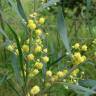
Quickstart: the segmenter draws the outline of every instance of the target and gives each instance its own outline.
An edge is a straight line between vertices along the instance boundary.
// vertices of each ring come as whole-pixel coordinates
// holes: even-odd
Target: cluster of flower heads
[[[29,73],[29,77],[34,77],[38,75],[40,71],[41,70],[42,70],[44,64],[45,64],[49,61],[49,57],[47,55],[48,51],[46,47],[44,45],[42,40],[42,35],[44,35],[43,30],[39,28],[41,26],[42,26],[43,23],[44,25],[45,19],[43,18],[39,18],[38,22],[38,24],[36,24],[37,22],[34,21],[34,19],[32,20],[33,19],[28,20],[28,21],[27,25],[30,30],[31,28],[32,35],[31,40],[31,44],[32,44],[31,48],[29,47],[30,39],[29,37],[22,46],[22,51],[24,54],[26,61],[28,61],[28,62],[33,64],[31,68],[30,69]],[[69,79],[64,79],[64,78],[70,69],[68,70],[69,69],[60,70],[56,72],[51,71],[50,69],[46,71],[46,75],[45,86],[48,87],[52,86],[55,82],[63,80],[64,82],[77,83],[77,74],[81,71],[78,68],[71,72],[70,76],[69,74]],[[75,51],[72,56],[72,57],[74,64],[78,64],[82,63],[86,60],[86,56],[85,55],[81,55],[81,52],[86,52],[87,50],[87,45],[82,45],[82,47],[79,43],[75,43],[77,44],[73,44],[75,45],[71,47],[75,50]],[[28,96],[30,96],[30,94],[36,95],[37,94],[40,92],[40,87],[38,85],[34,85],[30,91],[27,95]],[[16,46],[14,43],[13,45],[9,45],[7,48],[9,49],[7,50],[14,51],[17,56],[19,55],[18,51],[19,50],[15,48]],[[32,18],[34,18],[35,17],[31,15]],[[37,25],[40,24],[40,25],[38,28],[38,26]],[[35,25],[35,27],[32,26]],[[26,70],[25,73],[26,75]],[[36,16],[36,13],[35,14]]]
[[[32,36],[30,40],[30,38],[25,42],[30,43],[30,42],[32,43],[32,47],[30,53],[31,54],[27,54],[26,59],[27,61],[32,62],[34,63],[33,67],[30,71],[29,76],[32,77],[36,76],[42,69],[44,65],[45,64],[49,61],[49,57],[47,56],[48,50],[44,44],[43,42],[46,37],[47,34],[48,36],[48,32],[46,35],[44,32],[43,28],[42,28],[45,22],[45,18],[43,17],[38,17],[38,14],[36,13],[34,13],[30,15],[31,19],[28,20],[27,26],[31,31],[32,33],[31,34]],[[34,85],[36,86],[33,86],[30,92],[32,95],[35,95],[39,93],[40,91],[40,87],[38,85]],[[27,48],[29,52],[29,49],[28,49],[26,44],[22,46],[23,50],[25,49],[25,52]]]
[[[73,44],[75,45],[71,47],[74,49],[75,49],[75,51],[72,55],[72,57],[74,64],[80,64],[84,62],[85,60],[86,62],[86,57],[87,56],[80,54],[85,52],[89,49],[87,49],[87,45],[83,44],[85,45],[80,46],[80,44],[79,43],[75,43],[77,44]]]
[[[45,43],[45,40],[48,34],[49,33],[45,33],[43,27],[46,22],[46,19],[43,17],[38,16],[38,14],[34,12],[34,13],[30,15],[30,18],[26,24],[26,25],[30,31],[30,33],[29,38],[27,38],[21,47],[22,51],[25,61],[27,61],[29,65],[28,69],[28,73],[27,73],[29,77],[29,78],[33,78],[39,74],[42,70],[44,66],[44,64],[47,64],[49,60],[48,54],[48,50]],[[74,70],[69,74],[69,78],[65,79],[64,77],[66,77],[66,76],[70,70],[70,68],[66,68],[66,69],[64,68],[63,70],[53,71],[49,68],[48,71],[46,68],[45,85],[47,87],[48,87],[52,86],[55,82],[60,81],[62,81],[63,80],[64,82],[77,83],[78,76],[77,78],[78,73],[80,73],[80,72],[79,68],[78,68]],[[78,43],[77,43],[72,46],[73,50],[72,59],[73,66],[76,65],[80,64],[86,61],[86,54],[85,56],[87,49],[88,51],[88,48],[86,44],[82,45]],[[28,92],[27,96],[31,96],[30,94],[34,95],[33,96],[39,93],[41,89],[39,85],[38,87],[37,83],[36,85],[31,85],[33,86],[30,91],[31,92]],[[17,56],[19,55],[19,52],[17,48],[16,43],[13,43],[9,45],[8,44],[7,49],[12,52]],[[26,65],[24,66],[25,74],[26,76]],[[82,79],[82,75],[85,73],[83,71],[81,75],[81,77]],[[96,40],[94,40],[93,43],[96,44]]]
[[[32,14],[31,16],[33,19],[28,20],[28,21],[27,25],[30,30],[31,30],[32,34],[31,40],[30,42],[30,38],[28,38],[22,46],[22,51],[25,57],[26,61],[28,61],[31,65],[32,63],[32,67],[30,67],[29,72],[29,77],[30,77],[34,78],[33,77],[37,76],[42,69],[44,64],[45,64],[49,61],[49,57],[47,55],[48,51],[46,47],[44,46],[43,41],[42,35],[44,35],[44,33],[40,26],[42,26],[45,22],[45,18],[40,17],[38,20],[38,24],[34,19],[34,17],[36,14],[35,12],[35,15]],[[80,74],[80,71],[78,67],[77,69],[73,70],[69,76],[69,79],[66,79],[64,78],[69,71],[71,69],[66,69],[60,70],[55,72],[50,69],[46,71],[46,75],[45,86],[48,87],[52,86],[55,82],[60,81],[64,80],[63,81],[65,82],[76,83],[78,82],[78,78],[77,76],[79,72]],[[73,44],[75,45],[73,46],[72,47],[74,51],[73,55],[72,56],[73,64],[76,65],[83,63],[85,60],[86,62],[86,57],[83,53],[83,55],[80,53],[85,52],[85,54],[88,49],[87,50],[87,45],[80,45],[79,43],[75,43],[77,44]],[[30,96],[30,94],[35,95],[39,93],[40,91],[40,87],[38,85],[34,85],[30,91],[27,95],[28,96]],[[16,44],[12,43],[14,44],[7,46],[8,50],[15,52],[15,53],[18,57],[19,53],[17,48],[16,50]],[[29,45],[30,43],[31,41],[32,46],[31,45],[31,49]],[[81,79],[84,72],[81,72],[82,73],[81,75]],[[36,17],[35,18],[37,21]],[[26,70],[25,73],[26,75]],[[39,27],[38,25],[39,23]]]
[[[45,17],[40,17],[35,11],[34,13],[30,15],[30,18],[26,24],[26,25],[30,31],[30,35],[28,39],[26,40],[25,41],[23,45],[22,44],[21,48],[25,61],[28,62],[29,66],[30,66],[28,70],[30,71],[28,71],[28,75],[30,78],[34,77],[40,73],[38,72],[41,72],[45,63],[46,65],[49,60],[49,58],[47,54],[48,52],[48,50],[45,43],[45,40],[48,34],[49,33],[45,33],[43,29],[43,27],[46,22],[46,21]],[[9,45],[8,44],[7,49],[12,52],[17,56],[19,55],[19,52],[17,48],[16,43],[13,43]],[[30,93],[34,95],[40,92],[40,90],[39,86],[35,85],[32,88]],[[24,67],[25,72],[24,72],[26,76],[26,63]]]

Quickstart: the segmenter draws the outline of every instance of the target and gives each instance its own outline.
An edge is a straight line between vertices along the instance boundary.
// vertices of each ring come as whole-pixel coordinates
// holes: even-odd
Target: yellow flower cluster
[[[46,73],[46,75],[47,77],[51,77],[52,75],[52,71],[48,70]]]
[[[81,46],[80,45],[79,43],[75,43],[73,47],[72,45],[72,48],[81,50],[82,51],[87,51],[87,45],[85,44]]]
[[[51,70],[46,71],[46,75],[48,78],[49,79],[50,79],[51,82],[54,82],[62,78],[67,74],[68,70],[64,69],[63,71],[59,71],[53,74]],[[49,78],[49,77],[50,77],[51,78]]]
[[[80,47],[80,45],[81,44],[77,43],[73,46],[72,47],[72,48],[77,49],[81,48]]]
[[[41,17],[39,20],[39,22],[40,24],[44,24],[45,22],[45,18]]]
[[[83,45],[81,49],[83,51],[87,51],[87,46],[85,45]]]
[[[30,72],[29,73],[29,77],[33,77],[38,75],[37,74],[41,71],[39,70],[42,70],[44,64],[45,64],[49,61],[49,57],[47,56],[48,50],[48,49],[44,47],[43,41],[44,37],[43,39],[42,36],[47,35],[43,32],[43,28],[42,27],[44,26],[42,26],[45,22],[45,18],[43,17],[39,17],[37,13],[34,13],[30,15],[31,19],[28,20],[27,27],[31,30],[32,34],[33,37],[31,37],[32,43],[31,43],[32,45],[30,49],[31,53],[28,53],[29,51],[30,38],[29,37],[26,41],[27,44],[24,44],[22,48],[23,52],[27,52],[26,60],[28,61],[32,61],[33,65],[34,64]]]
[[[38,45],[36,45],[35,50],[36,53],[41,52],[42,52],[42,46]]]
[[[40,91],[40,90],[39,86],[35,85],[34,88],[33,86],[30,93],[33,95],[35,95],[39,93]]]
[[[76,76],[79,72],[79,69],[75,69],[71,74],[72,76]]]
[[[49,61],[49,57],[47,56],[43,56],[45,57],[42,57],[43,62],[46,63]]]
[[[27,54],[27,60],[30,61],[34,60],[34,55],[33,54],[29,54],[28,56]]]
[[[40,29],[36,29],[35,32],[37,36],[40,36],[42,34],[42,30]]]
[[[72,56],[72,58],[75,64],[79,64],[84,62],[85,60],[86,62],[86,56],[83,55],[83,57],[80,52],[75,52]]]
[[[35,12],[31,14],[30,15],[31,18],[35,18],[38,14]]]
[[[26,26],[32,30],[35,30],[36,29],[36,25],[33,20],[28,20],[28,25]]]
[[[35,67],[38,69],[42,69],[43,68],[43,64],[42,63],[37,61],[35,64]]]
[[[25,52],[29,52],[29,46],[25,44],[22,46],[22,51]]]

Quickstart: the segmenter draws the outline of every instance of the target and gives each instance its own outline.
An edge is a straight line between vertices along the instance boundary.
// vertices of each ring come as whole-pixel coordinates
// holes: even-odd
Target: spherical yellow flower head
[[[37,36],[40,36],[42,33],[41,29],[36,29],[35,32]]]
[[[45,53],[49,52],[48,51],[46,47],[43,51]]]
[[[22,47],[22,51],[25,52],[29,52],[29,46],[24,44]]]
[[[35,66],[37,69],[42,69],[43,68],[43,64],[41,62],[37,62],[36,61]]]
[[[35,12],[32,14],[30,14],[30,18],[31,16],[32,18],[37,16],[37,13]]]
[[[79,74],[79,69],[75,69],[71,74],[73,76],[77,76],[78,72]]]
[[[61,71],[57,72],[57,74],[58,78],[62,78],[64,75],[65,74]]]
[[[49,57],[45,56],[43,57],[42,58],[43,62],[46,63],[49,61]]]
[[[33,86],[30,93],[33,95],[35,95],[39,93],[40,91],[40,90],[39,86],[35,85],[34,88]]]
[[[29,74],[29,77],[33,77],[37,75],[39,72],[39,70],[37,69],[32,70]]]
[[[28,19],[28,24],[33,23],[34,23],[34,21],[30,19],[29,21]]]
[[[27,60],[30,61],[34,60],[34,55],[33,54],[29,54],[28,56],[27,54]]]
[[[82,56],[81,58],[82,60],[81,59],[82,62],[86,61],[86,56]]]
[[[42,51],[42,47],[38,45],[37,45],[35,49],[36,54],[37,52],[41,52]]]
[[[64,69],[63,72],[64,75],[66,75],[68,71],[69,70]]]
[[[8,45],[7,48],[7,50],[12,51],[10,52],[14,51],[14,49],[12,45]]]
[[[27,27],[31,29],[32,30],[36,29],[36,24],[32,21],[34,20],[29,20],[28,23]]]
[[[51,78],[51,81],[54,82],[58,80],[58,76],[57,75],[53,75]]]
[[[44,24],[45,22],[45,18],[41,17],[39,20],[39,22],[40,24]]]
[[[83,51],[87,51],[87,45],[83,45],[81,49]]]
[[[81,52],[75,52],[74,55],[72,55],[73,60],[75,64],[79,64],[83,62],[84,62],[85,58],[86,57],[82,57],[80,53]]]
[[[47,78],[48,77],[51,77],[52,75],[52,71],[50,70],[49,69],[46,73]]]
[[[37,43],[41,44],[42,42],[42,41],[39,37],[37,40],[36,38],[36,43]]]
[[[79,49],[80,45],[81,44],[77,43],[72,47],[75,49]]]

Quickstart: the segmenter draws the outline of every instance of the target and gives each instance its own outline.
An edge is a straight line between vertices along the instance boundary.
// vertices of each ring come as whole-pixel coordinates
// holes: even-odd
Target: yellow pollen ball
[[[30,61],[34,60],[34,55],[33,54],[29,54],[27,57],[27,60]]]
[[[45,18],[41,17],[39,20],[39,22],[40,24],[44,24],[45,22]]]
[[[66,73],[69,71],[65,69],[64,71],[63,69],[63,74],[66,75]]]
[[[32,70],[29,74],[29,77],[33,77],[37,75],[39,72],[39,70],[37,69]]]
[[[42,33],[43,32],[39,29],[38,28],[35,32],[37,36],[40,36]]]
[[[82,62],[86,61],[86,56],[82,56]]]
[[[28,23],[27,27],[28,25],[28,29],[29,28],[32,30],[36,29],[36,24],[31,22],[32,23]]]
[[[22,47],[22,51],[27,52],[29,52],[29,46],[27,45],[23,45]]]
[[[37,69],[42,69],[43,68],[43,64],[39,62],[37,62],[36,61],[35,66]]]
[[[43,51],[43,52],[47,53],[48,51],[46,47]]]
[[[37,47],[36,45],[35,52],[41,52],[42,51],[42,47],[38,45]]]
[[[40,91],[40,90],[39,86],[35,85],[34,88],[33,86],[30,93],[34,95],[38,94]]]
[[[83,45],[81,49],[83,51],[87,51],[87,45]]]
[[[57,72],[57,76],[60,78],[62,78],[64,75],[62,71],[58,71],[60,72]]]
[[[51,78],[52,83],[53,82],[58,80],[58,76],[57,75],[53,75]]]
[[[46,73],[46,76],[51,77],[52,75],[52,71],[48,70]]]
[[[40,38],[38,38],[37,40],[36,38],[36,43],[37,43],[41,44],[42,42]]]
[[[49,57],[45,56],[43,57],[42,58],[43,62],[46,63],[49,61]]]
[[[80,69],[75,69],[71,74],[71,75],[76,76],[78,74],[79,70]]]
[[[28,24],[33,23],[34,23],[33,20],[28,20]]]
[[[81,44],[77,43],[72,47],[75,49],[79,49],[80,45]]]

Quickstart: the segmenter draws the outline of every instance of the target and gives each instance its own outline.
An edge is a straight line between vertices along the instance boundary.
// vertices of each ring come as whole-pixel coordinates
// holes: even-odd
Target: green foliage
[[[45,92],[46,93],[50,94],[47,96],[90,96],[96,94],[96,77],[95,72],[96,62],[95,57],[96,59],[96,45],[92,43],[96,37],[96,4],[95,0],[83,0],[85,1],[79,0],[48,0],[44,3],[43,4],[38,0],[21,0],[9,0],[0,0],[0,49],[1,53],[0,60],[0,89],[1,91],[0,96],[2,96],[4,90],[4,86],[8,86],[7,88],[9,92],[12,91],[13,95],[11,96],[26,96],[29,91],[31,90],[31,86],[35,83],[39,82],[42,92],[36,96],[44,96]],[[31,38],[28,42],[32,43],[31,40],[33,35],[31,34],[30,29],[28,29],[26,25],[29,18],[27,15],[34,12],[35,11],[40,15],[44,14],[42,15],[44,16],[48,19],[44,26],[45,26],[44,32],[49,34],[47,38],[43,36],[46,40],[44,46],[48,47],[49,52],[48,55],[50,58],[50,62],[49,60],[48,65],[43,71],[44,78],[41,71],[37,78],[34,78],[35,82],[30,83],[32,78],[28,80],[28,75],[29,74],[25,75],[25,70],[24,68],[26,64],[26,70],[30,70],[28,68],[28,61],[27,63],[25,58],[24,60],[24,55],[22,51],[22,46],[28,38],[29,37]],[[80,43],[80,46],[84,44],[88,44],[88,52],[85,52],[81,51],[81,55],[84,55],[89,58],[87,58],[86,62],[85,62],[79,66],[78,65],[74,67],[74,65],[72,61],[72,56],[75,51],[71,47],[76,43]],[[63,79],[62,77],[59,82],[55,82],[51,87],[45,88],[46,76],[45,77],[46,73],[45,73],[47,69],[52,70],[53,70],[54,75],[57,71],[64,69],[68,69],[68,75],[67,73]],[[17,46],[18,52],[19,50],[19,55],[17,58],[15,54],[14,54],[5,49],[10,44],[14,42],[15,42]],[[71,80],[72,79],[70,76],[72,73],[76,68],[79,68],[81,73],[78,74],[76,78],[75,77],[73,81],[76,79],[77,81],[76,83],[72,83]],[[38,80],[38,77],[41,81],[43,76],[44,80],[42,83]],[[66,84],[64,80],[69,81]],[[81,75],[83,71],[85,74]],[[63,80],[61,83],[62,78]],[[21,40],[18,39],[20,38]],[[23,76],[20,75],[22,74]],[[4,95],[5,96],[8,94]]]

